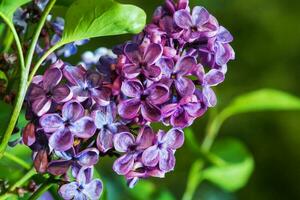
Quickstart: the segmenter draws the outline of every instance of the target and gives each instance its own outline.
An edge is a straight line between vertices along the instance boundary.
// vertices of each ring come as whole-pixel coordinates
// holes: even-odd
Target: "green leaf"
[[[75,1],[73,0],[57,0],[57,1],[56,5],[63,6],[69,6]]]
[[[218,156],[225,161],[225,164],[221,166],[213,166],[208,168],[204,170],[202,174],[203,178],[215,184],[225,190],[230,191],[235,191],[243,187],[248,181],[253,171],[254,167],[254,161],[252,156],[246,148],[240,141],[233,139],[227,139],[216,142],[212,149],[212,153]]]
[[[220,128],[226,119],[234,115],[244,113],[250,112],[267,111],[285,111],[300,110],[300,98],[294,96],[290,94],[280,91],[272,89],[263,89],[256,91],[245,94],[238,97],[222,111],[217,115],[214,118],[210,123],[207,130],[207,136],[203,142],[202,147],[204,150],[208,151],[212,144]]]
[[[256,91],[237,97],[225,110],[231,114],[231,115],[240,113],[260,111],[273,110],[277,111],[284,110],[300,110],[300,98],[294,96],[284,92],[271,89],[264,89]]]
[[[131,5],[126,5],[117,3],[112,0],[77,0],[71,5],[66,14],[65,21],[65,27],[62,38],[62,42],[63,44],[79,40],[96,37],[116,35],[130,33],[136,33],[140,32],[143,28],[145,24],[146,20],[146,16],[145,12],[141,9],[135,6]]]
[[[4,15],[5,17],[11,21],[12,21],[13,15],[16,10],[23,5],[31,1],[32,0],[0,0],[0,14]]]

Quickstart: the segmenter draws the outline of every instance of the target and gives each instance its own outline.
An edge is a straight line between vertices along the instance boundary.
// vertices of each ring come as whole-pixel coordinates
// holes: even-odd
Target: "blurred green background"
[[[218,19],[220,23],[229,29],[235,38],[233,45],[236,52],[236,60],[230,63],[226,81],[221,85],[217,89],[219,103],[216,109],[224,107],[237,95],[261,88],[275,88],[300,96],[300,68],[299,64],[300,54],[300,11],[300,1],[296,0],[214,0],[191,0],[191,6],[203,5]],[[271,200],[300,199],[300,192],[299,188],[300,182],[300,139],[299,112],[265,112],[253,114],[245,114],[234,117],[227,121],[221,130],[219,138],[233,136],[243,141],[254,156],[255,162],[255,170],[247,186],[233,194],[225,192],[206,182],[198,188],[194,199],[221,200],[225,199],[262,200]],[[153,187],[164,188],[174,195],[176,199],[181,198],[185,188],[188,172],[192,163],[197,157],[185,146],[176,152],[177,164],[174,172],[167,174],[165,179],[153,179],[155,185],[148,185],[148,187],[134,190],[142,195],[152,191]],[[103,46],[110,47],[131,38],[129,36],[119,36],[112,39],[105,38],[92,40],[87,46],[81,48],[82,51]],[[163,0],[122,0],[123,3],[131,3],[139,6],[147,12],[149,22],[155,8],[163,2]],[[200,142],[204,134],[204,130],[208,115],[205,117],[197,120],[192,128]],[[105,165],[104,169],[107,175],[111,174],[110,164],[105,159],[100,162]],[[119,192],[123,194],[126,188],[122,186]],[[116,197],[121,198],[115,188]]]
[[[213,112],[222,108],[229,104],[233,98],[241,94],[262,88],[272,88],[282,90],[300,97],[300,69],[298,60],[300,56],[300,1],[296,0],[222,0],[191,0],[191,6],[200,5],[205,6],[233,35],[235,39],[232,45],[236,52],[236,60],[229,63],[226,81],[216,88],[218,99],[218,106],[210,111]],[[300,199],[300,139],[299,112],[264,112],[260,113],[238,115],[228,120],[221,129],[218,139],[222,138],[233,137],[237,138],[245,144],[254,157],[255,163],[255,169],[247,185],[242,189],[234,193],[230,193],[222,190],[210,183],[204,182],[197,190],[194,197],[195,200],[273,200]],[[150,179],[150,181],[143,181],[131,190],[126,187],[123,178],[115,174],[111,168],[113,162],[112,158],[101,158],[98,169],[108,190],[107,194],[109,198],[114,200],[121,199],[133,199],[146,200],[149,193],[157,199],[164,200],[181,199],[185,190],[189,169],[198,156],[186,145],[175,153],[177,161],[175,171],[168,173],[164,179]],[[78,51],[94,50],[102,46],[110,48],[131,38],[131,35],[126,35],[91,40],[87,45],[80,47]],[[117,0],[121,2],[134,4],[146,10],[149,22],[156,7],[162,4],[164,0]],[[199,143],[202,141],[209,114],[202,118],[197,120],[192,127]],[[79,61],[80,56],[74,56],[66,60],[75,65]],[[65,12],[65,8],[57,8],[57,13]],[[11,170],[7,167],[0,170]],[[12,170],[8,173],[14,174]]]

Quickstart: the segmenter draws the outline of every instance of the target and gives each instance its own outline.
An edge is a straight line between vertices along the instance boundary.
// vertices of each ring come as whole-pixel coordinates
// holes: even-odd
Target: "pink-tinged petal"
[[[168,172],[173,170],[175,166],[175,160],[176,162],[173,151],[170,149],[163,149],[159,151],[159,166],[160,170]]]
[[[193,25],[192,20],[190,13],[186,10],[179,10],[174,13],[174,20],[177,26],[178,26],[183,29],[188,29]]]
[[[182,97],[187,96],[193,95],[195,90],[195,86],[192,80],[189,79],[184,77],[180,77],[178,78],[174,81],[175,85],[177,91]]]
[[[111,90],[105,87],[101,88],[101,90],[97,89],[93,89],[90,91],[91,93],[92,98],[95,100],[98,105],[104,106],[108,106],[110,102],[111,92]]]
[[[139,74],[140,76],[141,71],[141,67],[140,69],[139,65],[133,65],[129,64],[131,65],[126,65],[122,68],[122,72],[126,78],[131,79],[136,78]]]
[[[160,44],[152,43],[150,44],[149,44],[144,53],[144,55],[143,59],[145,63],[149,66],[153,64],[162,56],[163,50],[162,46]]]
[[[134,164],[134,160],[133,155],[128,155],[126,154],[122,156],[115,161],[113,165],[113,169],[116,173],[120,175],[124,175],[126,174],[133,169]]]
[[[79,184],[76,182],[70,182],[72,183],[65,184],[60,187],[59,192],[60,195],[63,199],[68,200],[74,199],[74,198],[78,196],[79,192],[78,187],[79,189]]]
[[[54,160],[56,161],[51,161],[48,165],[47,171],[53,175],[57,176],[62,175],[66,173],[70,167],[73,161],[69,160],[65,161],[67,160]]]
[[[84,190],[83,188],[82,193],[83,193],[89,198],[87,199],[95,200],[99,199],[101,195],[103,190],[103,186],[102,182],[98,179],[95,179],[89,183],[85,185]]]
[[[72,86],[71,88],[73,95],[73,96],[78,102],[82,102],[88,99],[89,97],[89,91],[87,90],[83,90],[83,88],[79,86]]]
[[[139,64],[142,59],[141,55],[139,51],[139,47],[138,44],[133,43],[130,43],[126,44],[126,45],[124,49],[125,54],[130,61],[135,64]]]
[[[204,83],[204,78],[205,74],[204,67],[200,64],[198,64],[195,68],[193,72],[191,73],[194,75],[195,75],[202,85],[203,81]]]
[[[164,178],[165,176],[165,172],[161,170],[154,168],[155,169],[148,170],[146,175],[149,177],[150,176],[151,177]]]
[[[188,9],[189,4],[189,0],[179,0],[177,4],[177,8],[178,10],[183,9]]]
[[[61,151],[65,151],[71,148],[73,144],[74,140],[73,134],[67,129],[59,129],[50,136],[49,141],[49,146],[53,148],[54,150]]]
[[[68,86],[64,85],[59,85],[55,87],[52,92],[53,92],[53,96],[52,97],[56,103],[63,103],[68,101],[72,99],[73,95],[72,91],[71,90]]]
[[[194,117],[198,117],[202,116],[205,112],[206,111],[206,107],[204,106],[199,102],[191,102],[183,106],[185,110],[190,116]]]
[[[130,147],[130,146],[134,145],[135,141],[135,139],[133,135],[131,133],[127,132],[123,132],[121,133],[115,134],[113,139],[113,143],[115,148],[118,152],[127,152]]]
[[[41,84],[43,80],[43,76],[41,75],[38,75],[34,76],[31,83],[33,84],[40,85],[41,85]]]
[[[62,109],[62,115],[65,120],[69,120],[73,122],[79,119],[84,116],[84,109],[82,105],[79,102],[75,101],[71,101],[66,103],[65,103]]]
[[[217,40],[222,43],[229,43],[233,41],[233,37],[227,29],[222,26],[220,26],[219,31],[217,36]]]
[[[205,101],[206,105],[209,107],[214,107],[217,103],[217,99],[214,91],[209,87],[204,87],[203,90],[203,94]]]
[[[163,107],[161,111],[162,111],[162,114],[163,118],[169,117],[169,116],[173,115],[173,113],[177,110],[178,104],[174,103],[175,104],[168,104]]]
[[[48,133],[52,133],[59,129],[64,127],[64,121],[61,117],[60,115],[56,114],[45,114],[40,118],[39,122],[41,126],[44,130],[44,132]]]
[[[126,119],[132,119],[137,116],[140,109],[141,105],[140,99],[139,99],[133,98],[135,99],[131,99],[125,100],[120,102],[118,106],[118,112],[120,116]]]
[[[141,108],[141,113],[142,115],[147,121],[152,122],[158,122],[161,118],[161,113],[160,109],[156,106],[147,101],[145,102],[143,102]]]
[[[193,122],[194,118],[188,115],[183,108],[179,108],[171,117],[170,122],[173,127],[184,128],[188,126]]]
[[[143,152],[142,156],[142,160],[143,164],[150,167],[154,167],[158,164],[159,160],[159,151],[157,146],[155,145],[153,146],[152,146],[148,148]]]
[[[169,77],[167,78],[171,77],[172,72],[173,74],[174,68],[174,64],[175,66],[173,59],[165,58],[160,59],[157,63],[157,64],[161,69],[163,77],[164,76]]]
[[[30,89],[29,96],[29,100],[32,101],[43,98],[47,97],[46,96],[44,89],[40,86],[35,84],[31,84]]]
[[[88,148],[79,153],[76,157],[76,159],[81,166],[86,167],[90,167],[94,165],[98,162],[99,156],[99,151],[95,148]]]
[[[202,35],[210,38],[216,36],[218,32],[219,29],[219,25],[217,20],[214,16],[210,15],[209,18],[208,22],[205,24],[200,28],[198,26],[198,30],[202,32]]]
[[[176,6],[173,0],[166,0],[165,3],[164,7],[165,5],[165,9],[166,9],[171,13],[173,14],[176,10],[175,11],[176,7]]]
[[[151,80],[156,81],[160,80],[162,76],[162,72],[160,68],[160,67],[153,65],[151,66],[147,66],[143,69],[143,73],[147,78]]]
[[[65,64],[64,63],[62,60],[58,59],[55,63],[51,64],[50,68],[57,68],[62,69]]]
[[[148,100],[150,100],[153,104],[158,105],[162,104],[169,100],[170,96],[169,89],[166,85],[162,84],[155,84],[151,86],[150,87],[147,91],[148,94],[149,92]]]
[[[235,54],[233,49],[232,48],[229,44],[223,44],[219,43],[218,46],[218,48],[215,56],[216,62],[219,66],[224,66],[222,65],[228,64],[226,63],[230,60],[233,60],[235,58]]]
[[[200,27],[208,21],[209,19],[210,14],[208,12],[205,8],[200,6],[196,6],[196,8],[195,6],[192,12],[192,16],[193,24],[198,27]]]
[[[102,152],[105,153],[109,150],[113,148],[113,140],[114,134],[108,130],[106,129],[102,130],[101,129],[97,137],[97,145],[98,149]]]
[[[88,183],[92,181],[93,175],[93,169],[95,168],[91,167],[82,167],[78,172],[77,176],[76,177],[77,182],[82,185],[86,185]]]
[[[178,61],[175,66],[174,72],[181,76],[187,75],[191,73],[195,69],[196,65],[197,65],[196,60],[194,57],[190,56],[187,56],[183,58]]]
[[[91,115],[92,119],[93,118],[95,125],[98,129],[102,129],[104,125],[108,124],[107,116],[106,115],[104,111],[100,110],[95,110],[97,111],[93,111]]]
[[[184,134],[182,130],[177,128],[174,128],[170,130],[164,135],[162,141],[163,139],[164,145],[165,145],[169,148],[175,150],[179,148],[183,145],[184,141]]]
[[[86,139],[92,137],[96,131],[96,127],[92,118],[86,116],[86,117],[81,118],[75,122],[70,126],[69,127],[70,132],[74,134],[75,135],[80,138],[84,138]]]
[[[36,99],[32,104],[32,109],[35,114],[40,117],[41,116],[48,112],[50,110],[52,103],[53,102],[49,99],[45,97],[44,98]]]
[[[159,22],[159,24],[160,28],[166,32],[167,33],[172,34],[174,31],[174,22],[173,17],[169,16],[164,16]]]
[[[215,86],[219,84],[224,81],[225,77],[225,75],[220,71],[215,69],[211,69],[205,76],[205,80],[206,84],[208,84],[210,86]]]
[[[121,90],[122,92],[125,96],[134,98],[135,97],[140,97],[144,90],[143,85],[138,79],[134,79],[130,80],[126,80],[122,83]]]
[[[65,66],[63,70],[63,74],[68,81],[73,85],[79,85],[83,84],[84,80],[84,78],[87,72],[81,65],[77,67],[69,66]]]
[[[138,144],[138,149],[145,149],[153,145],[155,138],[155,134],[150,126],[144,126],[140,128],[139,133],[136,139],[136,143]]]
[[[50,90],[57,85],[61,81],[62,77],[62,73],[60,69],[56,68],[49,68],[45,73],[43,77],[43,86],[44,90],[48,91]]]

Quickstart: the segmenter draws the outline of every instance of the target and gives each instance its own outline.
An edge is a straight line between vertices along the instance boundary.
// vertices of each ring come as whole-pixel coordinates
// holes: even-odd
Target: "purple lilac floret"
[[[234,38],[205,8],[198,6],[190,10],[189,0],[181,0],[177,2],[166,0],[165,4],[156,9],[151,23],[146,26],[143,32],[135,36],[132,40],[118,46],[113,49],[114,54],[109,50],[101,48],[93,52],[89,51],[83,54],[81,64],[74,66],[57,59],[57,55],[50,56],[55,62],[47,68],[43,76],[35,76],[27,96],[27,117],[30,121],[23,132],[23,142],[33,150],[35,167],[41,173],[48,173],[61,177],[65,184],[60,186],[59,193],[64,199],[98,199],[102,191],[102,184],[100,180],[92,180],[92,172],[94,167],[103,156],[117,156],[112,168],[116,173],[125,177],[130,187],[134,187],[138,180],[150,177],[157,177],[162,178],[175,167],[175,153],[184,143],[184,128],[191,126],[196,119],[201,117],[210,107],[214,107],[218,102],[213,88],[224,81],[228,62],[234,59],[234,52],[230,44]],[[58,42],[64,27],[63,19],[58,18],[50,23],[54,30],[49,46]],[[76,42],[65,47],[58,52],[67,56],[76,52]],[[156,131],[151,128],[153,122],[166,126],[168,131]],[[39,7],[43,10],[43,1],[37,1]]]

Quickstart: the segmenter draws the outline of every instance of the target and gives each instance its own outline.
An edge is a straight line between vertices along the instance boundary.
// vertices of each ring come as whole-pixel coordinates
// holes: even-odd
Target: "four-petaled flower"
[[[99,158],[99,151],[95,148],[88,148],[76,154],[75,150],[76,149],[72,148],[67,151],[64,152],[56,151],[55,154],[62,159],[58,160],[51,161],[48,165],[48,172],[52,174],[57,176],[60,175],[65,174],[70,167],[71,166],[72,166],[77,169],[77,168],[86,167],[91,167],[97,163]]]
[[[184,135],[182,130],[173,128],[166,133],[162,130],[158,131],[156,138],[155,144],[144,151],[142,155],[142,160],[143,164],[150,167],[154,167],[158,165],[160,170],[167,172],[173,170],[173,169],[175,165],[175,159],[174,154],[175,150],[179,148],[183,145],[184,139]]]
[[[113,168],[116,173],[120,175],[125,175],[134,169],[134,165],[138,158],[142,153],[142,152],[153,144],[155,135],[154,134],[152,130],[149,126],[144,126],[139,130],[139,134],[136,138],[129,132],[123,132],[119,133],[114,136],[114,146],[117,151],[125,154],[123,155],[114,162]]]
[[[76,181],[66,184],[62,185],[59,189],[59,193],[65,200],[69,200],[73,199],[78,200],[86,200],[88,199],[95,200],[99,199],[102,193],[103,187],[102,182],[98,179],[96,179],[92,180],[93,172],[93,168],[81,168],[76,178]]]
[[[192,11],[192,15],[190,15],[189,11],[185,9],[179,10],[174,13],[174,20],[175,24],[184,30],[185,30],[184,36],[187,41],[192,42],[202,37],[210,37],[215,36],[218,30],[218,24],[216,19],[211,15],[209,13],[206,9],[200,6],[196,6]]]
[[[152,43],[143,48],[138,45],[138,44],[133,43],[129,43],[125,46],[124,50],[125,54],[129,60],[130,62],[125,65],[122,70],[125,77],[128,78],[135,78],[142,73],[144,76],[150,79],[156,80],[157,78],[158,80],[161,75],[161,69],[157,66],[155,66],[155,64],[161,56],[163,52],[163,49],[160,44]]]
[[[63,70],[64,75],[69,82],[74,95],[79,102],[82,102],[88,99],[90,99],[102,106],[107,106],[110,102],[111,91],[107,84],[103,81],[103,78],[100,73],[96,72],[97,71],[90,72],[86,70],[81,65],[76,67],[70,66],[65,66]]]
[[[132,119],[138,115],[139,111],[141,111],[141,114],[146,121],[153,122],[161,120],[161,111],[157,105],[159,105],[165,102],[169,99],[169,90],[167,86],[162,84],[154,84],[145,90],[142,83],[137,79],[130,79],[132,80],[127,80],[122,83],[121,90],[124,95],[131,98],[122,101],[119,103],[118,110],[120,116],[126,119]]]
[[[85,116],[85,110],[79,102],[75,101],[72,101],[65,103],[62,109],[62,115],[56,114],[57,113],[51,114],[47,114],[43,115],[40,119],[40,124],[46,133],[52,133],[49,139],[49,145],[54,149],[58,151],[65,151],[71,148],[73,144],[74,140],[74,136],[81,138],[89,138],[93,136],[96,130],[96,128],[93,120],[91,117]]]
[[[64,84],[60,84],[61,81],[63,76],[61,71],[59,68],[55,67],[50,67],[45,73],[42,77],[35,78],[37,82],[33,82],[31,86],[29,95],[29,99],[32,105],[32,109],[35,114],[39,116],[41,116],[49,111],[53,103],[63,103],[68,101],[72,99],[72,92],[70,88],[66,85]],[[53,65],[56,67],[57,63]]]

